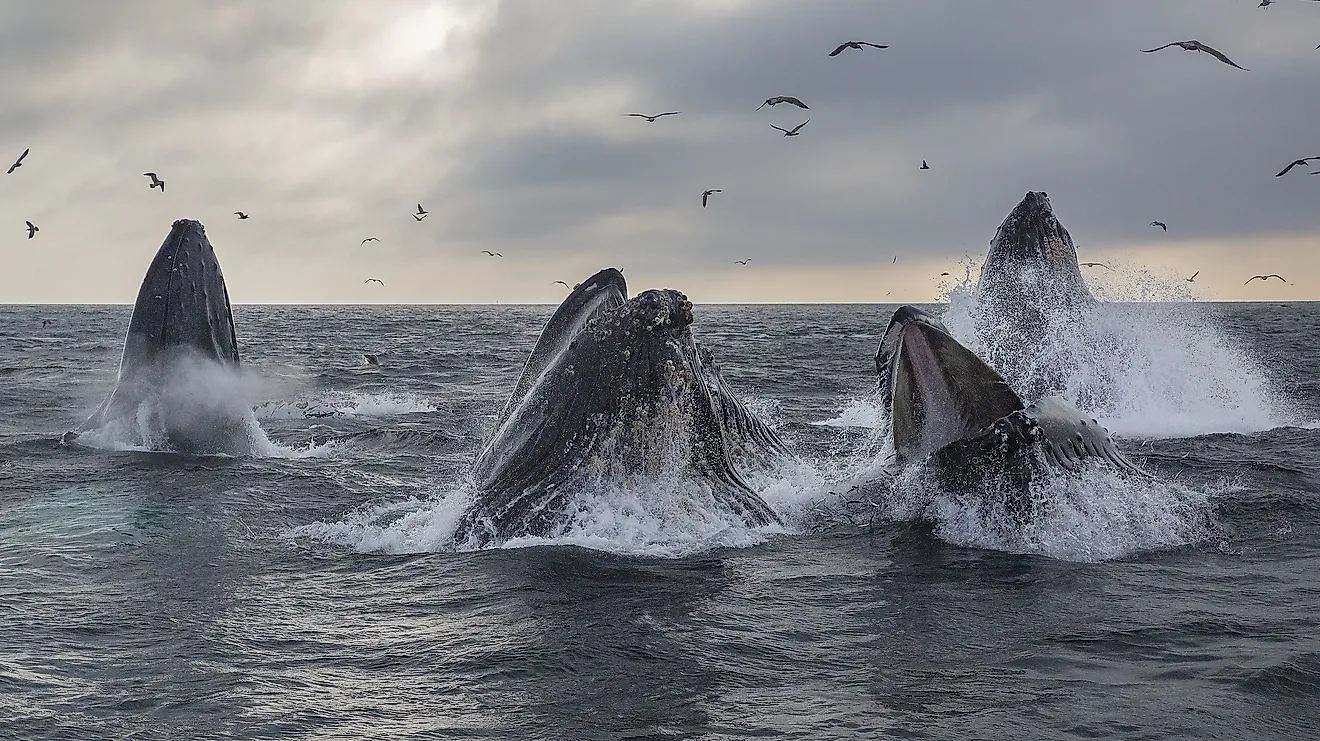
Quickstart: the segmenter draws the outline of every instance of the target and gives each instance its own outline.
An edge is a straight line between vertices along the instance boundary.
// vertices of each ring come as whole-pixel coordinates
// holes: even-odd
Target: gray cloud
[[[546,275],[569,278],[608,262],[627,266],[635,283],[698,282],[712,298],[778,299],[792,270],[810,284],[786,298],[837,299],[841,275],[872,275],[894,255],[920,273],[982,251],[999,221],[1027,189],[1046,190],[1084,252],[1168,264],[1197,259],[1211,297],[1238,297],[1233,271],[1256,263],[1304,269],[1304,245],[1316,236],[1317,177],[1272,175],[1294,157],[1320,153],[1314,122],[1320,119],[1320,2],[1279,2],[1264,11],[1247,2],[972,3],[958,2],[488,2],[157,3],[153,2],[9,4],[0,9],[0,81],[8,92],[0,116],[0,157],[34,148],[23,170],[0,180],[0,223],[16,225],[0,244],[12,269],[0,281],[0,300],[131,300],[147,260],[175,217],[202,218],[222,256],[236,301],[555,300]],[[930,299],[935,289],[895,269],[893,284],[843,295],[849,300]],[[1234,70],[1205,55],[1175,49],[1142,55],[1137,50],[1189,37],[1213,44],[1252,71]],[[800,96],[812,110],[756,108],[767,96]],[[892,46],[825,56],[849,37]],[[809,119],[801,137],[786,139],[768,127]],[[169,184],[165,195],[146,189],[145,170],[159,171]],[[683,110],[652,125],[622,113]],[[386,294],[360,285],[367,272],[388,279]],[[420,224],[407,215],[420,199],[433,214]],[[703,210],[698,194],[709,186],[725,189]],[[39,240],[24,240],[27,217],[43,227]],[[732,260],[750,256],[755,269],[730,272]],[[503,263],[479,259],[484,247],[506,253]],[[1170,223],[1169,236],[1150,233],[1152,218]],[[230,214],[240,208],[254,217],[240,224]]]

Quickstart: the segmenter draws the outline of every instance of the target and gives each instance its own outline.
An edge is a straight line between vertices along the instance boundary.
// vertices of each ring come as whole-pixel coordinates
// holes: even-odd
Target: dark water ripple
[[[679,558],[653,558],[562,546],[465,553],[429,552],[427,521],[391,529],[458,489],[550,307],[238,307],[236,315],[245,363],[258,373],[261,424],[283,457],[230,459],[103,451],[61,444],[61,436],[95,407],[113,383],[129,308],[0,306],[0,739],[409,738],[612,739],[676,738],[1313,739],[1320,724],[1320,471],[1320,354],[1315,347],[1320,310],[1308,304],[1206,306],[1227,341],[1262,362],[1292,421],[1264,432],[1207,422],[1202,434],[1173,438],[1134,430],[1123,445],[1164,480],[1208,496],[1212,527],[1192,544],[1139,549],[1095,563],[959,546],[927,525],[879,520],[873,528],[811,527],[740,549],[700,550]],[[871,433],[861,428],[815,424],[863,408],[874,387],[872,358],[892,307],[698,307],[698,335],[715,350],[728,380],[779,425],[805,459],[844,470]],[[314,523],[357,527],[354,544],[292,534]],[[414,553],[392,555],[372,545],[374,534]],[[363,352],[383,353],[381,367],[365,366]]]

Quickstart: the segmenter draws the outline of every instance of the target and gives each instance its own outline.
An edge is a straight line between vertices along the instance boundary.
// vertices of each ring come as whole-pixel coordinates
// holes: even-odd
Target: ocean
[[[65,439],[113,386],[131,306],[0,306],[0,739],[1078,739],[1300,739],[1320,737],[1320,342],[1320,304],[1118,304],[1118,322],[1135,342],[1081,370],[1121,390],[1095,412],[1127,454],[1154,475],[1149,483],[1083,478],[1061,486],[1056,515],[1009,536],[982,523],[958,501],[857,501],[845,488],[883,452],[873,357],[894,305],[697,306],[694,334],[713,350],[731,387],[788,441],[800,459],[756,483],[787,525],[750,530],[696,515],[673,518],[655,491],[602,501],[584,529],[557,539],[525,539],[484,551],[454,551],[451,528],[470,489],[469,468],[553,306],[235,306],[244,373],[228,391],[251,404],[266,439],[255,457],[179,456]]]

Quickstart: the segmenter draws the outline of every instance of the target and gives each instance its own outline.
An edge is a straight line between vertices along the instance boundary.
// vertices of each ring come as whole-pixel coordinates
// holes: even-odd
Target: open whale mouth
[[[876,360],[884,403],[891,411],[891,429],[896,456],[902,461],[922,456],[984,428],[995,420],[1023,407],[1022,402],[997,372],[956,341],[939,321],[914,307],[904,306],[895,312],[881,344]]]

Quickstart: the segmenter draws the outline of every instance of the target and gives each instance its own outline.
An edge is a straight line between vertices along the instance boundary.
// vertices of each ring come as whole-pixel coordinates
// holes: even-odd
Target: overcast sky
[[[1085,259],[1150,270],[1173,285],[1199,269],[1194,295],[1204,300],[1320,299],[1320,221],[1320,165],[1273,177],[1289,160],[1320,153],[1320,1],[1280,0],[1262,10],[1254,0],[967,1],[591,0],[273,1],[50,0],[0,4],[0,156],[10,161],[29,146],[22,168],[0,179],[0,302],[131,302],[150,259],[177,217],[200,219],[215,246],[234,302],[558,302],[570,284],[607,265],[623,267],[631,288],[678,287],[696,301],[923,301],[938,298],[971,255],[978,265],[995,228],[1027,190],[1046,190]],[[1177,48],[1146,55],[1137,50],[1189,38],[1217,47],[1250,72]],[[811,109],[755,107],[775,94],[799,96]],[[1129,273],[1087,272],[1121,296]],[[848,38],[891,45],[826,56]],[[1248,275],[1275,271],[1294,282],[1241,285]],[[653,124],[621,114],[682,110]],[[786,139],[768,125],[791,127],[810,117],[800,136]],[[148,189],[147,170],[161,174],[167,191]],[[421,223],[410,216],[419,201],[431,212]],[[700,192],[722,188],[703,210]],[[42,229],[28,240],[25,219]]]

